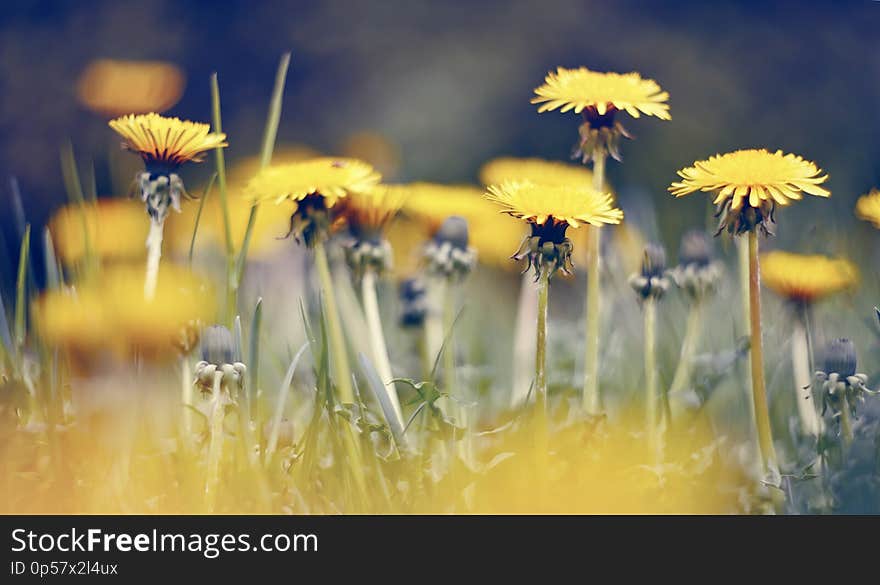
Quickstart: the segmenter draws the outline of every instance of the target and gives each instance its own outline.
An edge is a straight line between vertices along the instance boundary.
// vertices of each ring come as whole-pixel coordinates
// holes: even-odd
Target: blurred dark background
[[[528,99],[547,71],[559,65],[639,72],[658,81],[670,94],[672,122],[643,118],[626,124],[637,139],[624,145],[624,164],[612,164],[609,173],[632,222],[674,246],[681,231],[706,219],[705,196],[675,202],[665,190],[679,168],[718,152],[754,145],[793,151],[815,161],[830,174],[831,202],[813,201],[785,212],[790,232],[816,234],[829,227],[845,232],[856,222],[851,212],[856,197],[879,183],[880,52],[877,48],[880,2],[656,2],[564,0],[408,1],[301,0],[20,2],[5,0],[0,17],[0,190],[6,257],[0,267],[5,288],[11,282],[18,244],[8,179],[18,177],[27,219],[38,227],[64,200],[58,148],[70,139],[82,166],[94,161],[99,194],[110,194],[108,152],[119,143],[102,118],[80,107],[75,97],[75,82],[87,63],[97,58],[168,60],[182,67],[189,81],[181,101],[168,113],[195,120],[210,121],[209,74],[219,72],[229,159],[252,155],[258,150],[275,69],[281,52],[293,51],[279,141],[302,143],[330,153],[353,131],[379,131],[401,150],[400,180],[473,181],[482,162],[501,154],[567,159],[576,135],[577,117],[555,113],[539,114]],[[186,179],[210,172],[208,164],[186,171]]]

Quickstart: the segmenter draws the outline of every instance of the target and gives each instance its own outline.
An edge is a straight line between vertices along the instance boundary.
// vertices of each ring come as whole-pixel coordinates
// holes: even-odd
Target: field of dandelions
[[[284,55],[270,94],[262,149],[247,159],[225,162],[225,147],[236,139],[222,132],[222,89],[215,75],[202,120],[190,122],[159,114],[174,104],[175,71],[161,65],[103,61],[88,72],[80,98],[111,121],[106,131],[123,142],[116,164],[142,162],[127,194],[99,199],[75,143],[61,148],[61,168],[69,200],[40,231],[23,220],[15,296],[0,298],[0,510],[7,513],[786,513],[880,513],[880,401],[871,386],[877,382],[878,288],[864,257],[846,259],[816,254],[816,247],[771,251],[775,225],[785,223],[788,204],[821,208],[834,189],[820,164],[761,145],[669,168],[670,196],[686,197],[679,205],[706,205],[707,221],[682,233],[680,248],[667,250],[650,240],[620,210],[604,170],[611,164],[626,172],[626,150],[640,148],[629,132],[640,124],[673,125],[674,98],[643,76],[561,68],[549,73],[532,98],[540,115],[570,118],[573,161],[502,158],[487,161],[473,185],[385,184],[380,176],[387,149],[378,136],[364,138],[357,156],[325,156],[292,144],[296,137],[278,135],[290,55]],[[880,224],[880,192],[861,197],[851,219],[853,234],[871,243]],[[188,170],[198,164],[212,168],[210,181],[190,184]]]

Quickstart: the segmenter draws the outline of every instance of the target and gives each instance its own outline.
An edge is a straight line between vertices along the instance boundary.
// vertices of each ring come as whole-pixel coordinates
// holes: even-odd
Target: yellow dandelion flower
[[[154,113],[139,115],[132,114],[109,121],[109,126],[123,137],[125,148],[140,155],[149,167],[156,165],[161,168],[174,168],[186,162],[201,162],[206,152],[215,148],[228,146],[225,133],[211,132],[208,124],[180,120],[175,117],[170,118]]]
[[[697,191],[717,193],[713,203],[719,206],[719,213],[722,217],[719,231],[726,226],[736,233],[748,231],[758,224],[766,231],[766,222],[772,221],[772,215],[776,205],[785,206],[794,200],[801,200],[803,192],[820,197],[829,197],[831,192],[819,185],[829,178],[813,163],[793,154],[784,154],[779,150],[772,153],[765,149],[744,149],[722,155],[716,155],[677,172],[683,181],[672,183],[668,190],[677,198]],[[755,216],[750,218],[739,212],[750,209],[755,210]]]
[[[672,184],[670,190],[677,198],[697,191],[718,192],[713,203],[718,204],[727,199],[732,199],[731,208],[738,209],[746,202],[753,207],[759,207],[762,201],[772,201],[782,206],[802,198],[802,192],[822,197],[830,197],[830,191],[818,186],[827,180],[827,176],[813,163],[793,154],[784,154],[779,150],[771,153],[765,149],[748,149],[711,157],[707,160],[696,162],[694,166],[682,169],[678,173],[684,180]]]
[[[875,228],[880,229],[880,192],[876,189],[871,189],[869,193],[860,197],[857,201],[855,209],[855,214],[859,219],[871,222]]]
[[[166,111],[177,103],[182,95],[185,84],[185,77],[180,68],[170,63],[155,61],[134,61],[99,59],[90,63],[80,76],[77,83],[77,97],[81,104],[92,111],[111,117],[132,113],[138,114]]]
[[[764,283],[772,290],[781,296],[789,300],[802,303],[811,303],[833,294],[854,287],[858,281],[858,271],[854,265],[847,260],[831,258],[821,255],[805,255],[773,250],[761,256],[761,275]]]
[[[635,72],[623,74],[610,72],[606,73],[589,70],[586,66],[575,69],[560,67],[555,72],[551,72],[546,76],[544,84],[535,89],[535,96],[530,103],[539,104],[538,112],[544,112],[558,109],[562,112],[574,111],[578,115],[586,109],[594,110],[600,117],[614,111],[625,111],[633,117],[638,118],[643,114],[666,120],[670,119],[668,101],[669,95],[652,79],[645,79]]]
[[[51,345],[65,348],[87,360],[102,352],[124,357],[131,355],[135,352],[156,358],[173,356],[182,334],[195,322],[210,322],[214,317],[216,306],[214,293],[208,282],[184,269],[168,265],[162,266],[155,296],[151,299],[132,303],[130,299],[143,299],[144,274],[137,267],[118,265],[102,271],[98,277],[71,290],[55,290],[46,293],[34,303],[33,311],[35,327],[41,338]]]
[[[531,234],[523,239],[512,259],[529,261],[526,270],[534,266],[537,280],[544,275],[549,279],[560,269],[565,274],[570,274],[573,268],[571,259],[573,244],[566,234],[567,227],[579,228],[583,223],[597,228],[607,224],[617,224],[623,219],[623,212],[613,206],[612,195],[595,191],[586,185],[541,185],[528,181],[518,181],[489,186],[485,198],[501,206],[501,212],[524,221],[531,227]]]
[[[293,208],[290,212],[290,227],[286,235],[293,235],[297,241],[303,240],[307,246],[312,247],[322,238],[326,237],[335,226],[334,221],[329,212],[342,199],[355,193],[368,192],[380,182],[381,176],[372,166],[357,159],[323,157],[304,161],[272,166],[260,171],[245,187],[245,196],[253,202],[268,201],[280,205],[293,203]]]
[[[502,157],[488,162],[480,169],[479,178],[484,185],[494,185],[509,181],[530,181],[540,184],[579,184],[592,185],[592,173],[583,166],[535,158],[524,158]]]
[[[324,157],[281,165],[273,165],[259,172],[245,187],[245,195],[255,201],[269,201],[279,204],[287,200],[296,202],[301,201],[310,195],[318,195],[322,197],[327,208],[333,207],[338,200],[353,192],[366,192],[380,182],[381,176],[372,166],[357,159]]]
[[[565,224],[576,229],[584,224],[600,227],[607,224],[619,224],[623,217],[623,212],[615,207],[611,194],[595,192],[591,187],[584,185],[542,185],[528,181],[514,181],[488,187],[487,199],[502,206],[502,212],[536,225],[555,224]]]

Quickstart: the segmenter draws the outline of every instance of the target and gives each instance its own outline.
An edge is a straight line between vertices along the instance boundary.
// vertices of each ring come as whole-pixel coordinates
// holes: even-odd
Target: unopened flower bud
[[[848,339],[842,338],[833,340],[827,345],[824,354],[824,371],[829,374],[835,373],[843,378],[847,378],[856,374],[857,358],[854,343]]]
[[[699,267],[707,266],[711,262],[713,255],[713,248],[712,241],[704,231],[700,230],[690,230],[682,237],[679,254],[679,262],[682,266],[695,265]]]
[[[234,362],[233,352],[234,344],[231,332],[225,326],[215,325],[206,328],[202,334],[201,346],[202,360],[210,364],[221,366],[224,364],[230,364]]]
[[[434,236],[435,242],[440,245],[447,242],[457,249],[464,250],[468,249],[469,237],[469,233],[467,221],[463,217],[457,216],[449,216],[442,224]]]

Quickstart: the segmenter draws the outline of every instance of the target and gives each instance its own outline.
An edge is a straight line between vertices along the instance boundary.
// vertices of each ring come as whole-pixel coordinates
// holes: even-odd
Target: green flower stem
[[[320,241],[314,246],[315,256],[315,261],[324,297],[330,340],[335,380],[341,402],[350,404],[354,403],[354,395],[352,385],[351,369],[349,364],[347,347],[344,338],[340,320],[325,245]]]
[[[513,374],[511,400],[511,407],[515,408],[522,404],[528,396],[532,382],[531,368],[529,364],[530,358],[536,352],[535,339],[536,313],[538,288],[531,274],[527,272],[523,274],[520,288],[514,336],[513,353]]]
[[[148,251],[144,289],[144,294],[145,300],[150,301],[154,299],[156,290],[159,266],[160,262],[164,228],[164,220],[160,221],[150,220],[150,228],[146,242],[146,246]]]
[[[377,275],[373,269],[367,268],[362,276],[361,287],[362,301],[370,337],[373,361],[382,380],[385,385],[399,422],[402,428],[406,425],[403,415],[395,385],[392,381],[394,378],[382,327],[376,289],[377,281]]]
[[[537,301],[537,322],[535,374],[535,385],[536,407],[540,416],[546,416],[547,402],[546,357],[548,307],[549,287],[549,270],[542,270],[539,279]]]
[[[188,445],[192,435],[193,427],[192,423],[193,391],[193,379],[188,356],[185,355],[180,358],[181,374],[181,399],[183,410],[183,428],[184,442]]]
[[[456,315],[455,306],[455,289],[452,283],[448,280],[444,283],[443,300],[443,329],[446,346],[443,350],[444,373],[446,390],[449,395],[454,397],[459,398],[457,386],[455,356],[456,352],[453,329]]]
[[[681,395],[692,378],[693,363],[702,330],[703,314],[703,299],[696,299],[690,308],[686,324],[685,334],[682,341],[681,350],[677,367],[667,394],[670,405],[671,417],[675,417],[681,414],[683,403]]]
[[[428,371],[432,373],[439,354],[443,343],[444,336],[442,306],[445,293],[445,284],[443,278],[436,276],[429,276],[427,280],[427,312],[424,323],[426,352],[428,359]]]
[[[744,328],[743,335],[751,339],[751,324],[749,316],[751,312],[750,305],[750,266],[749,243],[747,237],[735,237],[734,241],[737,249],[738,263],[738,271],[740,279],[740,289],[742,305],[742,318],[740,322]],[[748,413],[750,434],[757,435],[757,421],[751,389],[751,384],[743,384]],[[746,357],[746,368],[751,374],[752,368],[752,357],[750,352]],[[761,460],[761,453],[757,441],[755,441],[755,455],[757,459]]]
[[[212,391],[212,398],[210,424],[210,439],[207,466],[208,472],[205,491],[207,511],[212,514],[215,510],[220,476],[220,469],[223,447],[223,428],[225,409],[222,400],[222,392],[221,383],[224,372],[217,370],[214,375]]]
[[[537,292],[537,318],[535,364],[535,408],[533,421],[534,425],[535,448],[534,457],[534,472],[537,477],[545,477],[548,472],[549,454],[550,449],[549,440],[549,430],[548,395],[546,368],[546,353],[548,326],[548,307],[550,271],[545,269],[540,271]],[[538,492],[539,501],[547,501],[546,484],[542,481]]]
[[[844,456],[846,455],[846,451],[853,441],[854,437],[851,418],[849,402],[845,394],[841,396],[840,405],[840,415],[839,419],[840,427],[840,437],[842,446],[844,450]]]
[[[643,302],[644,330],[644,358],[646,401],[645,407],[646,425],[649,443],[653,448],[659,444],[658,425],[658,402],[655,346],[656,328],[656,315],[657,303],[656,299],[649,297]]]
[[[601,252],[600,246],[601,234],[599,227],[588,226],[589,244],[586,308],[586,343],[585,366],[583,398],[583,408],[590,413],[598,413],[602,404],[598,382],[598,364],[601,306],[600,272]],[[594,153],[593,160],[593,188],[601,192],[604,188],[605,163],[607,154],[603,148],[597,148]]]
[[[821,424],[812,395],[810,345],[805,312],[809,309],[805,306],[799,306],[794,321],[791,346],[792,356],[792,362],[795,384],[795,395],[802,434],[816,438],[820,436],[821,430]]]
[[[776,473],[776,456],[773,442],[771,424],[765,384],[761,319],[760,274],[757,233],[753,230],[748,233],[749,279],[749,297],[751,340],[751,363],[752,395],[754,407],[756,428],[761,458],[765,474]]]

